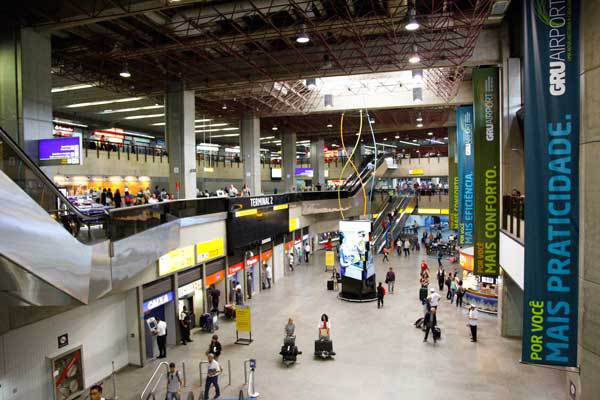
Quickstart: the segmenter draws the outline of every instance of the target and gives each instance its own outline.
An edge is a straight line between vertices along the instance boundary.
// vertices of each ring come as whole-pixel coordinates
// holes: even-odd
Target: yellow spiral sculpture
[[[352,159],[360,142],[362,132],[363,118],[362,110],[360,110],[360,118],[359,129],[357,139],[352,151],[342,169],[340,175],[339,180],[343,180],[344,173],[349,164],[356,173],[360,182],[363,195],[363,215],[366,215],[367,211],[367,198],[365,186],[358,170]],[[345,150],[345,145],[344,140],[343,129],[344,113],[342,113],[340,120],[340,136],[343,150]],[[342,206],[341,199],[341,184],[338,188],[338,201],[339,209],[341,216],[342,221],[345,219]]]

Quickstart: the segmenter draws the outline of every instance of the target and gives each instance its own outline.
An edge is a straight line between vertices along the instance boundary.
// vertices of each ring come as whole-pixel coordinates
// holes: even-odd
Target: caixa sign
[[[173,301],[174,297],[173,293],[174,292],[170,291],[168,292],[163,294],[159,296],[152,299],[148,300],[143,303],[143,311],[146,312],[150,311],[153,309]]]

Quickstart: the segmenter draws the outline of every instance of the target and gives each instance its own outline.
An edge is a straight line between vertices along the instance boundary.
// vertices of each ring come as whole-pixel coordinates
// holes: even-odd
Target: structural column
[[[255,114],[245,114],[242,119],[241,124],[241,150],[243,157],[243,172],[244,170],[243,182],[250,190],[252,196],[262,194],[261,181],[260,144],[260,120]]]
[[[197,185],[196,176],[196,141],[194,124],[195,114],[195,96],[193,90],[185,90],[182,80],[169,83],[165,100],[167,148],[169,155],[169,192],[175,194],[178,199],[185,198],[195,198]]]
[[[292,191],[296,186],[295,172],[296,164],[296,133],[290,132],[284,132],[282,135],[282,160],[283,170],[282,174],[284,182],[284,192]]]
[[[325,170],[324,165],[324,138],[318,138],[318,139],[311,141],[311,146],[310,150],[311,158],[311,166],[313,170],[313,177],[312,182],[313,186],[320,185],[321,189],[325,187],[325,178],[324,174]]]
[[[17,29],[0,32],[0,98],[0,124],[8,134],[12,136],[34,161],[38,161],[38,140],[42,138],[52,138],[52,132],[51,51],[50,35],[39,33],[31,29]]]

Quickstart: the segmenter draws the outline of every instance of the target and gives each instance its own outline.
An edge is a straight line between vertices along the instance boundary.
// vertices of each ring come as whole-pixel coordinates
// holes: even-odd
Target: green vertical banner
[[[499,174],[500,170],[499,103],[499,69],[495,67],[478,68],[473,71],[472,79],[474,98],[474,145],[475,149],[474,160],[474,214],[476,223],[474,227],[474,275],[493,277],[499,275],[499,234],[500,208],[499,193],[500,187]]]
[[[448,180],[449,192],[448,190],[449,198],[449,228],[452,230],[458,230],[458,197],[459,193],[458,188],[457,159],[456,161],[456,132],[455,128],[449,128],[448,139],[448,167],[449,175]]]
[[[524,52],[525,148],[527,152],[525,159],[525,232],[524,305],[522,355],[522,362],[577,367],[579,291],[579,189],[580,117],[580,44],[579,31],[581,27],[580,0],[556,2],[536,0],[523,2],[525,27]],[[597,93],[587,93],[593,97]]]

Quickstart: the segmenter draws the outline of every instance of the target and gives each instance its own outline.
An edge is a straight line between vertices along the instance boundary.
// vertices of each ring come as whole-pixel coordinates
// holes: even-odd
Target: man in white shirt
[[[270,289],[271,288],[272,276],[272,270],[270,264],[267,263],[265,270],[267,283],[267,287]]]
[[[430,294],[427,299],[431,308],[437,308],[439,304],[439,301],[441,297],[435,290],[436,289],[432,288],[430,290]]]
[[[469,309],[468,318],[468,324],[470,328],[471,332],[471,341],[473,342],[477,342],[477,330],[478,312],[475,306],[474,305],[470,305]]]
[[[215,387],[215,395],[214,399],[218,399],[220,396],[220,389],[218,383],[218,376],[222,373],[222,368],[218,362],[214,358],[214,356],[211,352],[208,356],[208,369],[206,381],[205,385],[204,398],[206,400],[208,400],[209,392],[211,384]]]
[[[159,317],[155,317],[157,323],[155,328],[153,334],[157,336],[157,343],[159,350],[159,354],[158,358],[166,358],[166,349],[167,329],[167,325],[165,321],[161,321]]]
[[[309,243],[307,241],[304,247],[305,262],[308,263],[309,261],[309,256],[311,251],[311,247]]]

